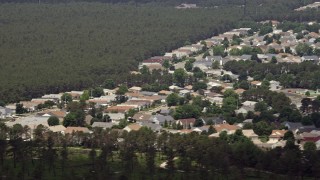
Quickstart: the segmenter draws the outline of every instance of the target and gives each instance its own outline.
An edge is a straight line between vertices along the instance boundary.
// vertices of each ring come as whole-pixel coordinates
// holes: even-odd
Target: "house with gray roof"
[[[142,122],[141,125],[149,128],[153,131],[156,132],[160,132],[162,130],[162,126],[158,124],[146,122]]]
[[[125,114],[123,113],[107,113],[106,116],[107,114],[110,118],[112,122],[119,122],[120,120],[125,118]]]
[[[158,95],[156,92],[144,91],[142,91],[139,93],[145,96],[151,96]]]
[[[315,63],[319,63],[319,57],[317,56],[302,56],[301,59],[302,62],[307,61],[311,61]]]
[[[165,116],[170,114],[170,109],[166,108],[167,109],[162,109],[159,111],[159,115],[160,114]]]
[[[110,128],[111,129],[113,125],[114,127],[115,123],[109,122],[94,122],[92,125],[93,129],[94,128],[96,127],[105,129]]]
[[[151,122],[156,124],[163,125],[164,125],[164,124],[166,120],[168,124],[171,124],[174,120],[175,119],[171,116],[170,115],[166,116],[159,114],[155,115],[153,115],[150,119]]]
[[[250,60],[251,60],[252,55],[249,55],[245,54],[241,56],[240,59],[245,61]]]
[[[313,128],[315,129],[315,126],[314,125],[308,126],[303,126],[301,122],[290,122],[286,121],[282,123],[284,126],[288,128],[288,130],[290,130],[295,133],[299,132],[301,130],[308,128],[308,129]]]

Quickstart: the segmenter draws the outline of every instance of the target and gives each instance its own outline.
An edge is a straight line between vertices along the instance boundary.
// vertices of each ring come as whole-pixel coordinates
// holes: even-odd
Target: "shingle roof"
[[[70,126],[66,128],[65,133],[66,134],[70,134],[74,132],[77,132],[90,133],[90,130],[88,128],[84,127],[70,127]]]
[[[112,128],[112,126],[116,124],[108,122],[107,122],[94,122],[92,125],[92,127],[98,127],[106,129],[107,128]]]

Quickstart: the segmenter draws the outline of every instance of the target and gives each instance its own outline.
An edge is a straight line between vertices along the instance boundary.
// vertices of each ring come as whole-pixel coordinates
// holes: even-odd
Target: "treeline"
[[[196,179],[266,179],[301,178],[312,177],[316,179],[320,177],[319,170],[319,151],[315,150],[314,144],[308,144],[304,146],[305,150],[301,151],[294,143],[294,138],[292,132],[286,133],[285,138],[287,142],[284,148],[279,147],[271,150],[262,150],[258,148],[247,138],[243,134],[241,130],[237,130],[234,135],[229,135],[225,132],[220,134],[219,138],[209,138],[204,132],[200,135],[196,133],[182,135],[178,134],[169,134],[165,132],[158,134],[147,128],[142,128],[138,131],[118,133],[118,131],[111,130],[93,129],[93,133],[89,134],[78,132],[65,135],[50,132],[41,125],[36,128],[33,133],[29,129],[18,124],[10,128],[0,123],[0,176],[12,179],[108,179],[185,179],[191,178]],[[29,139],[32,134],[33,139]],[[163,164],[161,169],[159,164]]]

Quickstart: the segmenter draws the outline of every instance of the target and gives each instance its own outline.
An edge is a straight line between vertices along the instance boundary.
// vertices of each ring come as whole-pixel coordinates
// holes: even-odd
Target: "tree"
[[[203,72],[199,67],[195,67],[193,70],[193,74],[194,78],[198,79],[202,79],[202,78],[206,77],[206,73]]]
[[[310,96],[310,92],[308,91],[304,94],[309,97]]]
[[[163,64],[161,65],[167,69],[169,69],[170,65],[169,60],[164,60]]]
[[[185,66],[186,71],[190,72],[191,71],[193,67],[193,63],[189,61],[186,61]]]
[[[72,102],[72,96],[68,93],[64,93],[61,97],[61,101],[65,103],[67,103]]]
[[[268,89],[270,88],[270,82],[267,80],[263,80],[261,84],[261,88]]]
[[[116,92],[117,95],[124,95],[127,91],[128,93],[128,87],[126,85],[123,85],[119,86],[119,88]]]
[[[89,91],[88,90],[84,90],[82,95],[80,96],[80,100],[83,101],[89,100],[90,96]]]
[[[226,82],[230,83],[231,82],[233,81],[232,77],[228,74],[224,74],[221,78],[220,76],[220,80]]]
[[[116,87],[115,82],[111,79],[107,79],[104,83],[104,87],[108,89],[114,89]]]
[[[302,33],[298,33],[296,36],[296,40],[297,38],[298,40],[303,38],[304,37]]]
[[[63,124],[65,127],[72,126],[83,126],[84,124],[85,114],[83,110],[77,110],[73,112],[71,112],[64,117]]]
[[[215,60],[212,64],[212,69],[219,69],[220,68],[220,64],[219,61]]]
[[[7,134],[9,130],[7,126],[4,123],[0,122],[0,168],[1,170],[4,164],[4,161],[5,155],[7,148],[8,145],[7,140]]]
[[[194,83],[192,88],[193,88],[194,91],[196,91],[200,89],[207,89],[207,84],[204,82],[198,82]]]
[[[224,45],[223,46],[225,49],[229,47],[229,42],[228,38],[225,37],[223,41],[220,43]]]
[[[5,107],[5,105],[6,105],[4,101],[0,100],[0,106]]]
[[[184,69],[180,68],[175,70],[173,75],[174,79],[174,83],[175,81],[180,87],[184,87],[184,84],[187,77],[187,74]]]
[[[68,158],[68,151],[67,144],[65,139],[62,139],[62,147],[60,152],[61,162],[61,168],[63,173],[65,172],[65,168],[67,164],[68,160],[67,162]]]
[[[208,129],[208,133],[209,135],[217,132],[215,128],[214,129],[212,125],[210,125]]]
[[[265,25],[261,27],[259,33],[260,37],[261,36],[265,35],[273,31],[272,26],[266,25]]]
[[[231,96],[229,97],[227,97],[223,99],[222,110],[223,112],[228,113],[233,113],[235,109],[236,110],[237,109],[238,101],[237,99]]]
[[[186,104],[181,106],[180,106],[176,108],[176,110],[174,114],[174,118],[177,119],[193,118],[197,118],[201,115],[201,111],[200,107],[194,105]]]
[[[306,126],[313,125],[313,123],[310,117],[311,116],[304,116],[301,121],[302,125]]]
[[[90,152],[89,153],[89,159],[91,160],[92,166],[93,171],[95,168],[96,157],[97,155],[95,148],[91,148]]]
[[[313,142],[306,142],[303,146],[304,150],[307,151],[316,151],[317,148],[315,143]]]
[[[218,46],[214,46],[212,49],[213,51],[213,55],[218,56],[224,56],[224,50],[225,48],[223,46],[219,45]]]
[[[233,56],[241,56],[242,55],[242,51],[240,49],[236,48],[232,48],[229,52],[230,55]]]
[[[167,105],[170,106],[174,106],[178,105],[180,97],[179,96],[177,93],[173,93],[169,95],[168,95],[166,99]]]
[[[23,106],[23,104],[21,104],[17,103],[16,106],[16,114],[22,114],[27,112],[27,111]]]
[[[268,105],[263,101],[259,101],[261,102],[256,103],[254,109],[255,111],[264,112],[262,111],[267,111],[268,109]]]
[[[56,116],[53,116],[49,117],[48,121],[48,125],[51,126],[59,125],[59,120]]]
[[[52,108],[50,107],[54,106],[55,103],[53,101],[49,100],[45,101],[44,104],[45,108]]]
[[[294,135],[292,131],[287,131],[284,135],[283,139],[286,140],[293,140],[294,142],[295,138]]]
[[[91,90],[93,92],[91,92],[93,97],[102,97],[100,96],[104,95],[104,93],[103,88],[99,87],[97,87]]]
[[[150,73],[149,68],[145,65],[144,64],[140,70],[140,73],[144,75],[149,75]]]
[[[258,122],[254,124],[253,125],[253,130],[257,135],[262,136],[268,136],[270,135],[272,131],[272,127],[266,122],[265,121],[261,121],[259,122]]]
[[[271,63],[276,64],[277,63],[277,59],[274,55],[271,60]]]
[[[299,43],[296,47],[295,49],[297,54],[300,56],[308,55],[312,55],[313,50],[308,44],[304,43]]]
[[[196,120],[193,126],[196,127],[200,127],[204,125],[203,120],[199,118],[197,119]]]

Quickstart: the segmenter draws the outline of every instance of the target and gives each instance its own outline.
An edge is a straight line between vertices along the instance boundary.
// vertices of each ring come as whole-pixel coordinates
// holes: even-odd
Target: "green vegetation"
[[[138,61],[154,55],[161,55],[165,52],[182,45],[187,40],[193,41],[210,36],[213,32],[221,32],[232,27],[233,22],[240,19],[236,16],[240,9],[229,8],[230,12],[223,9],[214,11],[203,9],[197,9],[189,11],[177,11],[175,8],[147,6],[116,5],[96,3],[71,3],[69,4],[1,4],[0,9],[1,13],[0,18],[1,27],[0,32],[0,58],[2,63],[0,67],[0,99],[7,101],[16,101],[22,98],[38,97],[46,92],[56,93],[61,91],[81,89],[90,86],[104,84],[108,87],[113,86],[109,79],[115,79],[117,83],[127,81],[123,78],[131,70],[137,69]]]
[[[294,64],[282,63],[275,64],[273,63],[269,63],[265,64],[261,63],[257,63],[256,61],[230,61],[225,64],[224,68],[233,72],[233,73],[241,75],[244,79],[248,76],[252,77],[256,80],[263,80],[266,78],[269,80],[275,80],[279,81],[284,88],[298,88],[313,89],[315,90],[320,88],[319,73],[320,75],[320,66],[315,64],[311,62],[304,62],[299,64],[295,63]],[[283,69],[285,69],[287,73],[283,73]]]
[[[228,136],[226,132],[221,133],[219,138],[210,138],[206,135],[201,135],[194,133],[184,135],[163,133],[157,135],[156,133],[147,128],[142,128],[138,131],[124,132],[120,134],[116,131],[109,130],[93,129],[93,134],[86,134],[79,132],[63,135],[46,131],[45,126],[38,126],[34,131],[33,140],[23,141],[30,136],[30,130],[19,125],[9,128],[0,123],[0,171],[1,177],[10,177],[10,179],[122,179],[154,179],[158,178],[177,179],[212,179],[216,178],[223,179],[277,179],[319,177],[318,169],[319,165],[319,152],[314,150],[314,144],[305,144],[306,151],[302,151],[290,141],[285,147],[265,151],[258,148],[247,138],[243,134],[241,130],[237,130],[234,134]],[[160,168],[160,164],[167,162],[165,168]]]

